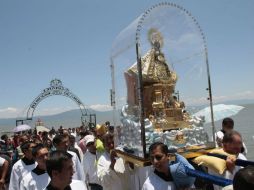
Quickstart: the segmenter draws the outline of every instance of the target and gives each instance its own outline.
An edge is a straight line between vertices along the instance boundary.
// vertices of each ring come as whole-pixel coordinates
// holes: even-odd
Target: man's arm
[[[112,162],[112,158],[111,157],[110,164],[104,157],[104,155],[103,155],[99,158],[97,168],[97,175],[103,187],[106,187],[118,180],[120,180],[119,179],[115,171],[114,170],[114,163],[115,165],[114,158]],[[111,156],[113,157],[113,155]]]
[[[5,182],[6,174],[7,176],[9,166],[9,162],[6,160],[5,160],[2,166],[1,172],[2,174],[1,173],[0,185],[0,189],[4,186]]]

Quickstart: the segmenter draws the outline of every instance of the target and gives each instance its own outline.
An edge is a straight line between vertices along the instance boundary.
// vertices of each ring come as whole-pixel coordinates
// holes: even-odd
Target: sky
[[[111,87],[110,57],[112,45],[117,35],[135,19],[150,7],[161,2],[154,0],[111,0],[103,1],[95,0],[91,1],[85,0],[22,0],[0,0],[0,118],[22,117],[31,103],[40,93],[44,89],[48,87],[51,80],[57,78],[61,80],[64,86],[68,88],[81,99],[85,106],[102,111],[111,109],[109,92]],[[238,99],[254,99],[253,73],[254,67],[254,14],[253,10],[254,1],[250,0],[239,1],[235,0],[177,0],[169,2],[176,3],[191,12],[197,20],[205,35],[207,43],[213,96],[215,102]],[[53,96],[43,100],[36,108],[35,115],[50,115],[77,108],[76,103],[66,97],[58,96]]]

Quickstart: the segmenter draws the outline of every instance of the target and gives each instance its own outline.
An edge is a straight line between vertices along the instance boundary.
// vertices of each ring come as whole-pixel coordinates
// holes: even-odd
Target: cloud
[[[90,108],[97,111],[107,111],[112,110],[112,106],[110,105],[97,104],[88,106]]]
[[[221,95],[217,96],[215,95],[211,98],[213,98],[213,103],[219,103],[224,101],[239,100],[244,100],[248,99],[249,100],[254,99],[254,92],[250,90],[245,90],[247,91],[238,92],[234,94],[226,95]],[[209,100],[208,102],[207,97],[201,97],[197,98],[187,98],[183,100],[186,104],[187,105],[200,105],[209,103]]]
[[[42,116],[49,115],[53,115],[68,111],[75,109],[77,109],[77,107],[56,107],[52,108],[46,108],[35,110],[34,115],[35,116]]]
[[[75,106],[75,107],[70,106],[66,107],[57,107],[41,108],[35,109],[34,114],[34,116],[42,116],[53,115],[68,111],[76,109],[79,109]],[[21,118],[26,117],[27,111],[27,109],[11,107],[6,107],[8,108],[4,108],[0,109],[0,118]],[[112,110],[112,107],[109,105],[100,104],[96,104],[94,105],[86,106],[86,108],[90,108],[97,111],[107,111]]]
[[[26,117],[27,111],[27,109],[22,108],[8,107],[6,108],[4,108],[0,109],[0,118],[21,118]],[[35,109],[34,114],[34,116],[54,115],[57,114],[67,111],[75,109],[78,109],[75,107],[56,107],[54,108],[43,108]]]
[[[75,105],[75,107],[68,106],[70,107],[60,107],[50,108],[38,109],[38,111],[35,110],[35,115],[53,115],[68,111],[76,109],[78,109]],[[95,104],[93,105],[89,105],[85,106],[85,109],[90,108],[97,111],[107,111],[112,110],[112,107],[109,105],[99,104]]]
[[[181,101],[184,101],[187,106],[198,105],[200,105],[208,103],[207,97],[201,97],[197,98],[188,98]]]
[[[244,91],[236,94],[235,96],[240,98],[249,99],[253,99],[254,97],[254,92],[250,90],[246,90],[248,91]]]
[[[4,112],[11,113],[17,113],[18,109],[13,107],[8,107],[6,108],[0,109],[0,113],[6,113]]]
[[[238,92],[234,94],[227,95],[215,96],[213,98],[215,102],[225,101],[234,100],[249,99],[254,99],[254,92],[250,90],[245,90],[247,91]]]
[[[0,109],[0,118],[16,118],[18,113],[20,112],[20,109],[13,107],[6,107],[8,108],[4,108]]]

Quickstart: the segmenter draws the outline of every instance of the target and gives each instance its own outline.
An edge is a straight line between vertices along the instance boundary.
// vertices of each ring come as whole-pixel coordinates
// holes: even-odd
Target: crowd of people
[[[186,168],[192,171],[201,170],[192,160],[187,160],[182,156],[168,149],[166,145],[161,142],[155,142],[150,146],[149,151],[151,166],[140,167],[117,156],[114,142],[115,138],[114,127],[110,126],[109,121],[88,130],[83,127],[65,129],[61,126],[57,131],[53,128],[48,132],[28,131],[24,133],[16,133],[11,139],[6,135],[1,135],[0,176],[0,190],[41,190],[45,189],[50,190],[122,190],[165,190],[188,189],[222,189],[247,190],[254,189],[254,166],[249,166],[245,167],[237,166],[235,158],[228,156],[226,159],[226,170],[221,174],[217,173],[212,170],[205,168],[201,168],[204,174],[220,177],[224,179],[232,180],[232,185],[224,187],[216,185],[212,185],[208,182],[203,183],[193,176],[186,175]],[[247,160],[243,153],[247,154],[247,150],[243,145],[242,138],[239,132],[233,130],[233,124],[231,118],[224,118],[222,125],[222,130],[216,134],[217,146],[226,153],[232,155],[236,155],[239,160]]]

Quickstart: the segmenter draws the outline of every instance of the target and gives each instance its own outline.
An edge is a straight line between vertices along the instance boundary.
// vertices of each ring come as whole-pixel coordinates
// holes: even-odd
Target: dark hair
[[[114,131],[114,126],[109,126],[108,129],[110,131]]]
[[[24,142],[30,141],[29,140],[27,135],[24,135],[20,136],[20,137],[19,141],[23,143]]]
[[[102,136],[102,141],[104,145],[105,143],[108,139],[113,139],[114,138],[113,134],[107,133]]]
[[[80,133],[81,138],[82,137],[86,137],[85,136],[90,134],[89,131],[85,130],[87,131],[82,130]]]
[[[23,152],[24,152],[29,149],[30,145],[32,142],[28,141],[23,142],[20,146],[20,147],[22,151]]]
[[[222,143],[229,143],[233,142],[233,136],[236,135],[240,136],[241,138],[241,134],[239,132],[235,131],[230,131],[232,132],[226,133],[225,134],[223,137]]]
[[[4,140],[9,137],[5,134],[1,136],[1,139]]]
[[[33,147],[32,152],[33,157],[37,157],[36,156],[39,151],[40,150],[44,148],[48,148],[41,143],[40,144],[36,144],[36,145],[37,146]]]
[[[43,131],[42,134],[42,136],[47,136],[48,134],[48,132],[47,131]]]
[[[74,140],[75,140],[75,136],[74,135],[70,135],[69,137],[70,141],[71,139]]]
[[[61,143],[62,142],[64,138],[68,137],[68,135],[60,134],[58,135],[56,135],[53,139],[53,145],[57,145]]]
[[[48,175],[52,178],[52,172],[53,170],[61,172],[65,161],[67,161],[71,159],[72,159],[72,155],[65,151],[59,150],[55,150],[57,151],[52,151],[49,156],[49,157],[46,161],[46,167]]]
[[[153,150],[157,148],[159,146],[161,150],[164,154],[168,154],[169,151],[168,150],[167,144],[166,146],[164,143],[160,142],[156,142],[152,144],[151,144],[149,148],[149,154],[151,154]]]
[[[234,122],[232,118],[226,117],[228,118],[224,118],[222,122],[222,126],[227,126],[228,127],[227,123],[228,124],[231,124],[230,127],[230,129],[232,125],[232,129],[234,125]]]
[[[253,190],[254,188],[254,166],[248,166],[244,168],[239,170],[235,175],[233,181],[233,186],[234,190]]]

